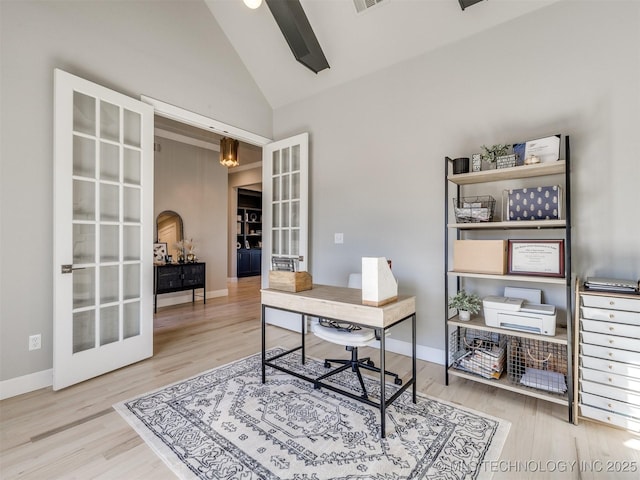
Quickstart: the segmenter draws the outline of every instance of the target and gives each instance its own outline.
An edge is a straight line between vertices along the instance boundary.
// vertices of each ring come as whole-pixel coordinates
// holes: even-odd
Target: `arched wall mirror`
[[[178,253],[184,254],[176,247],[176,243],[183,240],[183,222],[181,216],[175,212],[167,210],[160,213],[157,218],[156,223],[157,242],[166,243],[168,255],[172,256],[175,262],[178,258]]]

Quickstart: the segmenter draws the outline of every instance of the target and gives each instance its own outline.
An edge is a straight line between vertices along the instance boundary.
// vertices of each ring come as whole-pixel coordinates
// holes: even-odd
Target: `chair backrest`
[[[352,273],[350,274],[349,275],[348,284],[348,288],[354,288],[361,289],[362,287],[362,277],[361,273]]]

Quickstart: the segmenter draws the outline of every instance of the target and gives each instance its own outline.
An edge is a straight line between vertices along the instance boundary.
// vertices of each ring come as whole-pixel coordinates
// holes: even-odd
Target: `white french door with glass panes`
[[[263,148],[263,272],[269,271],[274,257],[290,259],[294,262],[297,271],[308,271],[308,182],[309,175],[308,132],[269,144]],[[265,322],[294,330],[300,331],[300,322],[299,315],[268,309]],[[261,279],[263,287],[268,287],[268,275],[264,274]]]
[[[54,288],[53,389],[57,390],[149,357],[153,354],[153,268],[152,264],[153,218],[153,107],[60,70],[54,71]]]

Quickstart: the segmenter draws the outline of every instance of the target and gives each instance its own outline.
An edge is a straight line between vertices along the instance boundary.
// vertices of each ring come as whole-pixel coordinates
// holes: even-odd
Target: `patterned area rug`
[[[113,406],[181,479],[295,479],[299,480],[344,479],[465,479],[490,478],[490,470],[483,465],[498,459],[509,429],[510,423],[418,394],[417,404],[412,403],[409,388],[387,410],[386,438],[379,439],[379,410],[326,389],[314,390],[312,384],[268,367],[266,384],[261,383],[260,353]],[[300,365],[300,355],[295,353],[276,360],[291,369],[318,375],[326,372],[323,362],[307,357],[306,365]],[[348,371],[329,378],[340,387],[360,392],[356,375]],[[369,396],[379,398],[379,381],[365,377]],[[387,384],[387,398],[398,388]],[[283,349],[270,350],[270,355]]]

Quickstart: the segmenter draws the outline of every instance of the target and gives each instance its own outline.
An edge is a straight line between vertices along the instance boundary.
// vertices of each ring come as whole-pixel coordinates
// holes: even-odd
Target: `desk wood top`
[[[362,305],[362,291],[358,289],[314,284],[312,289],[295,293],[271,289],[261,289],[261,301],[263,305],[274,307],[315,316],[347,321],[361,325],[377,328],[386,328],[415,313],[415,296],[399,296],[397,301],[379,307]]]

